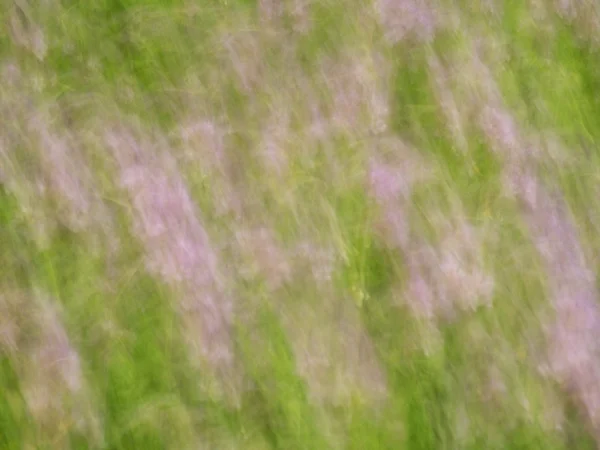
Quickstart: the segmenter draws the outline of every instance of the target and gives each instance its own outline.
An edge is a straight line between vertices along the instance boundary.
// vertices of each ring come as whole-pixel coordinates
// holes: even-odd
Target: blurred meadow
[[[211,449],[278,450],[591,449],[600,447],[600,314],[596,276],[600,269],[600,69],[600,2],[587,0],[1,0],[0,5],[0,449]]]

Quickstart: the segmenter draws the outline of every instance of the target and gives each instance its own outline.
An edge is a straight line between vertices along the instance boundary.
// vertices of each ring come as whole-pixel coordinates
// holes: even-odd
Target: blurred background
[[[99,0],[1,0],[0,31],[0,449],[354,449],[594,449],[600,444],[600,315],[597,281],[600,247],[600,53],[600,3],[592,0]]]

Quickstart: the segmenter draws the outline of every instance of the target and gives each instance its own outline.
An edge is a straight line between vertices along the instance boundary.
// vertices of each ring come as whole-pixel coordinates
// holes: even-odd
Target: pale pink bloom
[[[225,150],[227,130],[213,121],[206,119],[200,119],[181,126],[179,133],[184,145],[182,150],[185,162],[197,164],[201,162],[201,168],[209,174],[223,174],[226,170],[226,150]]]
[[[83,387],[82,375],[77,352],[71,347],[65,331],[57,320],[55,313],[47,308],[43,308],[47,311],[40,311],[39,324],[41,326],[39,340],[31,351],[24,381],[24,396],[31,414],[42,423],[55,420],[57,415],[69,414],[62,411],[66,397],[79,393]]]
[[[380,22],[385,34],[385,37],[391,45],[408,38],[415,38],[424,41],[428,41],[432,40],[438,25],[438,21],[435,11],[429,1],[425,0],[377,0],[377,6]]]
[[[366,98],[364,88],[361,84],[359,78],[356,73],[358,63],[355,57],[348,56],[338,59],[325,59],[322,63],[320,68],[322,78],[331,98],[331,104],[328,116],[329,116],[328,125],[332,127],[335,132],[347,132],[356,133],[363,129],[363,118]]]
[[[230,328],[232,317],[232,304],[224,289],[224,278],[219,269],[218,256],[198,216],[198,212],[174,161],[167,152],[157,146],[139,144],[129,133],[108,133],[107,140],[119,167],[121,184],[130,196],[133,208],[134,231],[145,247],[147,268],[173,287],[182,290],[183,296],[179,303],[180,309],[187,324],[192,345],[218,368],[228,367],[233,357],[230,346]]]
[[[377,134],[383,133],[387,131],[388,127],[390,112],[390,108],[387,93],[379,91],[375,91],[369,98],[369,105],[371,121],[371,125],[370,129],[372,133]]]
[[[538,250],[546,269],[552,302],[556,315],[554,324],[548,327],[549,365],[555,376],[575,397],[596,431],[600,431],[600,344],[600,312],[596,303],[597,293],[594,273],[587,267],[586,258],[570,216],[562,199],[557,195],[551,195],[540,182],[532,178],[528,183],[534,187],[536,194],[534,202],[526,189],[518,188],[517,194],[523,198],[528,207],[523,213],[534,243]]]
[[[504,110],[499,106],[503,104],[503,96],[494,76],[489,60],[492,56],[498,59],[495,63],[499,65],[503,64],[505,56],[504,47],[501,43],[480,38],[475,38],[465,53],[450,60],[447,74],[451,75],[464,100],[457,104],[461,110],[468,113],[468,118],[481,127],[483,121],[486,127],[496,120],[493,116],[497,111],[501,114]],[[483,110],[488,105],[491,119],[484,117]]]
[[[520,134],[518,130],[517,125],[513,117],[508,111],[487,105],[485,105],[481,113],[480,120],[480,125],[484,133],[486,134],[492,145],[494,150],[505,155],[510,158],[518,155],[522,142]]]
[[[352,304],[345,303],[340,299],[330,298],[313,305],[300,301],[282,315],[282,319],[291,341],[298,371],[307,383],[312,401],[319,404],[344,404],[357,395],[375,406],[387,395],[387,383],[386,378],[368,335],[364,329],[357,312]]]
[[[596,304],[597,292],[594,273],[587,266],[586,257],[564,200],[557,193],[553,194],[536,178],[530,165],[531,149],[522,138],[515,122],[508,112],[485,106],[482,123],[483,128],[495,149],[506,156],[507,161],[505,177],[509,184],[508,188],[524,207],[523,215],[533,241],[545,266],[551,299],[555,312],[555,322],[547,328],[549,365],[553,374],[573,396],[596,432],[600,434],[600,384],[599,380],[600,354],[600,312]],[[523,149],[529,150],[529,154],[523,154]]]
[[[22,9],[22,6],[17,4],[8,18],[8,22],[10,30],[10,36],[14,42],[31,52],[40,61],[44,59],[47,53],[47,46],[46,39],[40,25],[34,22],[30,11]]]
[[[571,149],[567,148],[558,136],[552,131],[545,131],[539,135],[532,138],[532,144],[533,148],[538,150],[535,153],[538,158],[546,158],[555,163],[561,165],[569,164],[573,159]],[[582,142],[584,152],[587,152],[586,144]]]
[[[422,263],[415,258],[411,258],[409,265],[409,272],[408,289],[406,295],[407,303],[413,314],[423,318],[432,319],[436,317],[438,310],[438,304],[440,299],[437,298],[437,293],[431,279],[426,279],[426,271],[422,265]]]
[[[332,248],[322,247],[315,244],[309,241],[303,241],[296,247],[296,254],[299,259],[298,263],[302,265],[307,264],[312,277],[318,285],[322,286],[327,284],[331,281],[337,261],[337,257],[335,252]]]
[[[329,83],[332,95],[332,105],[331,122],[335,129],[345,132],[352,131],[356,131],[361,126],[362,120],[362,109],[364,100],[360,87],[347,78],[349,74],[345,76],[341,73],[330,78]]]
[[[508,168],[510,169],[503,172],[503,189],[508,196],[514,198],[518,199],[520,203],[528,208],[534,208],[537,204],[538,200],[539,182],[529,168],[516,164]]]
[[[239,82],[241,87],[245,92],[250,93],[256,89],[261,80],[264,62],[263,48],[261,46],[255,33],[248,30],[231,33],[224,36],[221,41],[223,47],[226,51],[228,58],[227,64],[230,64]]]
[[[312,0],[293,0],[291,5],[291,9],[290,14],[293,19],[293,27],[294,31],[302,34],[307,33],[310,29],[312,24],[311,19],[311,13],[310,9]]]
[[[20,81],[22,76],[21,71],[18,65],[13,62],[7,62],[2,67],[0,76],[1,76],[3,82],[10,86],[14,86]]]
[[[421,243],[414,239],[402,249],[408,264],[409,272],[408,288],[405,296],[409,306],[417,316],[431,319],[439,317],[451,319],[457,311],[471,311],[482,305],[489,305],[494,291],[494,278],[486,271],[483,259],[481,239],[472,227],[465,223],[452,224],[443,234],[441,240],[435,247]]]
[[[396,249],[405,249],[409,243],[410,231],[407,217],[404,205],[398,205],[394,206],[387,206],[388,209],[384,210],[379,217],[375,218],[374,228],[377,233],[383,238],[387,245]]]
[[[386,164],[379,160],[371,159],[369,166],[369,182],[372,193],[377,202],[383,204],[405,198],[409,195],[411,186],[411,181],[407,174],[399,167],[394,167]]]
[[[448,73],[443,66],[440,60],[435,55],[429,58],[430,70],[434,78],[434,90],[438,100],[441,109],[446,121],[447,126],[459,150],[466,152],[468,149],[468,145],[464,130],[462,114],[459,109],[453,93]]]
[[[265,227],[261,227],[254,229],[240,229],[235,231],[236,243],[241,253],[242,258],[242,262],[240,270],[242,276],[252,280],[258,276],[263,277],[270,289],[274,290],[280,287],[285,282],[290,280],[292,273],[292,268],[286,258],[285,254],[273,235],[272,231]]]
[[[557,11],[562,17],[567,19],[572,20],[576,19],[578,12],[578,3],[581,3],[577,0],[554,0],[555,7]]]
[[[387,379],[372,342],[355,308],[351,307],[340,313],[338,318],[339,330],[336,334],[338,344],[341,348],[344,362],[344,372],[349,383],[358,387],[363,393],[367,393],[371,399],[376,401],[387,398]]]
[[[409,231],[408,218],[406,217],[405,206],[399,199],[394,199],[394,193],[398,191],[395,178],[389,178],[385,172],[375,174],[377,181],[375,184],[375,189],[374,197],[381,211],[380,216],[376,219],[375,226],[376,230],[382,234],[382,236],[390,246],[401,249],[407,247],[409,240]]]
[[[377,227],[383,234],[388,243],[394,247],[406,249],[409,241],[409,232],[408,219],[406,215],[406,203],[410,196],[414,184],[427,176],[427,171],[419,161],[412,156],[412,151],[401,141],[394,139],[384,139],[378,144],[388,153],[393,155],[394,163],[387,163],[383,158],[376,156],[370,158],[367,173],[368,190],[370,195],[376,203],[380,211],[380,216],[377,221]]]
[[[328,133],[328,122],[321,110],[321,108],[314,103],[312,103],[310,108],[311,110],[311,123],[309,127],[308,133],[310,137],[317,141],[322,141],[327,137]]]
[[[465,222],[459,221],[445,236],[440,245],[441,252],[439,262],[440,271],[443,276],[443,288],[448,291],[450,296],[454,298],[456,303],[463,308],[472,309],[482,303],[489,304],[494,288],[494,281],[485,269],[481,237],[473,227]]]
[[[318,107],[312,106],[313,118],[318,119],[313,122],[313,128],[331,128],[332,132],[347,133],[361,137],[372,133],[379,134],[387,129],[390,114],[388,89],[390,82],[391,67],[384,55],[374,52],[365,52],[349,53],[337,58],[324,58],[320,65],[321,79],[331,101],[326,114],[322,114]],[[316,105],[317,101],[311,101],[312,105]]]
[[[278,20],[283,16],[285,9],[285,3],[280,0],[258,0],[258,8],[261,20],[268,23]]]
[[[51,200],[58,209],[56,216],[46,217],[45,222],[59,222],[76,231],[89,232],[89,236],[105,238],[104,242],[112,248],[116,247],[118,239],[114,232],[111,214],[102,200],[90,163],[81,148],[81,143],[76,136],[68,133],[59,133],[53,130],[51,112],[37,112],[29,113],[27,120],[27,128],[37,146],[33,151],[38,159],[40,175],[22,181],[30,185],[30,189],[43,200]],[[94,242],[89,241],[91,251],[93,247]]]
[[[91,174],[87,165],[72,148],[66,138],[61,138],[50,133],[39,120],[35,120],[35,124],[32,124],[32,129],[38,129],[40,144],[40,153],[50,186],[59,199],[65,202],[66,209],[64,212],[70,226],[77,230],[81,230],[92,222],[92,192],[90,192]]]
[[[291,135],[290,124],[290,115],[287,108],[274,108],[267,124],[262,134],[259,150],[265,167],[271,172],[281,177],[286,171],[288,164],[288,154],[290,142],[293,138]]]
[[[193,203],[181,179],[171,178],[158,169],[153,170],[140,164],[124,170],[122,175],[123,185],[131,192],[133,204],[137,214],[136,227],[140,237],[147,240],[151,255],[149,263],[152,268],[168,281],[177,282],[194,279],[197,283],[199,279],[213,280],[216,273],[216,256],[210,247],[207,234],[195,216]]]
[[[83,373],[77,350],[73,346],[61,319],[59,305],[44,293],[38,292],[31,294],[15,290],[4,291],[0,296],[0,309],[2,313],[1,327],[5,332],[0,338],[0,353],[7,352],[20,376],[22,393],[29,412],[39,431],[49,438],[57,439],[57,443],[66,436],[59,433],[59,425],[66,426],[66,431],[74,429],[87,434],[90,438],[98,443],[102,442],[102,430]]]

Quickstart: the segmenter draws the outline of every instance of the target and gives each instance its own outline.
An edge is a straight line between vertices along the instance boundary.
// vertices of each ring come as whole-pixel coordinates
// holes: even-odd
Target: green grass
[[[547,349],[543,326],[553,318],[547,276],[516,201],[503,195],[506,158],[492,151],[471,102],[486,95],[481,76],[470,72],[471,44],[479,39],[502,50],[503,56],[482,52],[507,109],[525,134],[551,134],[563,143],[566,164],[544,153],[534,167],[539,177],[565,197],[594,272],[599,248],[597,213],[600,69],[596,42],[550,8],[543,27],[533,22],[527,2],[507,1],[496,16],[466,2],[437,2],[440,16],[454,7],[461,29],[441,26],[431,43],[413,39],[387,44],[377,13],[378,2],[311,2],[305,33],[296,28],[302,1],[263,2],[282,5],[281,18],[265,24],[258,2],[243,0],[196,2],[180,0],[51,1],[45,6],[19,0],[1,5],[0,68],[18,67],[16,84],[0,83],[0,314],[0,394],[0,449],[90,448],[123,449],[538,449],[592,448],[597,444],[586,412],[557,381],[541,376],[536,364]],[[196,360],[179,306],[187,288],[147,270],[145,243],[136,227],[136,210],[103,136],[118,124],[139,124],[135,131],[147,144],[141,159],[156,154],[159,140],[176,162],[216,253],[226,298],[233,302],[232,350],[239,379],[232,400],[218,395],[208,362]],[[387,207],[403,210],[410,228],[410,242],[443,253],[440,222],[465,219],[482,234],[483,264],[495,284],[490,306],[467,310],[454,306],[453,314],[426,319],[410,311],[411,250],[394,248],[377,229]],[[110,228],[71,229],[58,208],[70,205],[52,185],[52,170],[28,120],[50,103],[56,110],[46,120],[49,131],[75,136],[73,148],[92,170],[94,201],[103,203]],[[367,190],[368,163],[387,135],[399,138],[412,148],[431,174],[414,182],[409,197],[382,206]],[[40,323],[30,330],[40,291],[50,298],[81,369],[82,388],[74,393],[56,370],[34,356]],[[269,230],[293,269],[291,279],[272,289],[267,281],[274,271],[255,255],[258,275],[246,280],[235,232],[257,227]],[[199,139],[186,147],[178,135],[181,125],[206,120],[225,125],[223,158],[215,170],[215,150]],[[435,88],[437,75],[430,68],[434,56],[446,72],[466,139],[466,149],[460,149]],[[276,126],[287,164],[281,176],[269,171],[262,155],[272,122],[289,114],[289,127]],[[295,252],[301,241],[332,250],[335,258],[329,281],[319,281],[317,263]],[[41,412],[32,407],[30,373],[54,373],[40,389],[60,402]],[[387,130],[375,137],[368,124],[381,86],[388,106]],[[330,359],[314,377],[300,367],[316,355],[300,355],[305,341],[324,348]],[[340,64],[336,72],[356,81],[340,89],[347,98],[358,97],[355,105],[336,104],[332,61]],[[41,60],[23,45],[14,24],[30,38],[39,30],[48,48]],[[9,351],[3,326],[14,323],[20,330],[16,352]],[[241,203],[240,214],[220,211],[227,191]],[[357,335],[368,346],[348,349],[335,337]],[[323,116],[335,112],[354,126],[331,127]],[[562,412],[561,430],[548,425],[547,414],[554,408]],[[9,307],[16,291],[26,299],[17,314]],[[401,148],[387,149],[392,161],[407,159]],[[491,387],[491,371],[500,372],[500,394]],[[363,380],[354,384],[338,372],[358,373]],[[350,394],[318,394],[326,385]],[[385,393],[373,400],[374,383],[383,383]],[[166,236],[177,236],[179,223],[171,223]],[[320,124],[326,130],[320,138],[310,133]],[[356,309],[356,322],[342,312]],[[81,175],[76,167],[64,177]],[[163,208],[178,208],[164,200]]]

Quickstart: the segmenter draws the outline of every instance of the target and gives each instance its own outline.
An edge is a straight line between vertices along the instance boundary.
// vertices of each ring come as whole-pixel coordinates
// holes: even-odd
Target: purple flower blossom
[[[218,368],[230,367],[232,360],[230,333],[230,326],[232,318],[232,304],[225,291],[224,278],[219,270],[218,256],[199,218],[195,206],[170,154],[148,144],[140,144],[128,133],[112,133],[107,136],[107,142],[114,155],[119,167],[122,186],[130,196],[133,209],[134,232],[146,249],[147,268],[175,288],[181,289],[183,297],[178,304],[189,329],[191,345]]]

